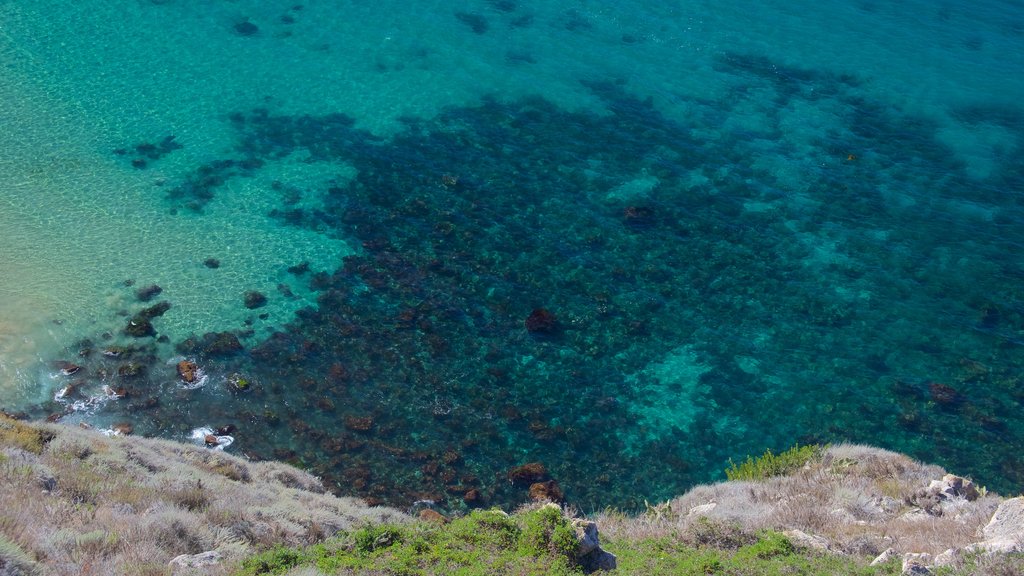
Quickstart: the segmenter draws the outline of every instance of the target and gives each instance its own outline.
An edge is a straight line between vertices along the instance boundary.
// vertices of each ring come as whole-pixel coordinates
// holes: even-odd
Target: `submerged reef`
[[[251,176],[272,160],[290,157],[353,168],[356,174],[302,193],[317,198],[316,206],[282,205],[284,224],[344,238],[360,249],[332,270],[312,271],[299,254],[287,270],[316,291],[316,299],[288,325],[265,339],[240,326],[178,342],[177,351],[233,392],[213,399],[177,390],[176,362],[160,361],[132,382],[127,402],[107,402],[104,411],[124,411],[138,434],[180,435],[194,421],[236,426],[234,451],[296,463],[321,477],[330,489],[393,505],[426,499],[454,509],[525,501],[533,484],[585,507],[642,507],[641,496],[664,499],[704,480],[731,457],[773,446],[840,440],[872,442],[974,471],[997,490],[1024,482],[1024,465],[1006,456],[1024,449],[1020,405],[1024,400],[1024,326],[1019,263],[1009,257],[1022,232],[1003,225],[1023,217],[1019,198],[1003,198],[998,189],[1024,186],[1019,160],[975,187],[938,137],[936,125],[860,97],[857,79],[788,67],[756,57],[725,53],[717,64],[736,79],[733,101],[687,103],[686,117],[670,116],[617,81],[587,84],[603,111],[571,112],[538,97],[512,101],[491,98],[426,119],[406,118],[403,131],[383,140],[343,115],[285,115],[265,109],[232,113],[238,141],[231,156],[203,164],[169,191],[168,206],[200,212],[229,179]],[[799,151],[788,139],[782,110],[796,105],[842,110],[840,129],[818,133]],[[751,103],[743,95],[754,90],[775,94],[761,130],[727,128],[731,112]],[[991,234],[956,207],[967,204],[992,207]],[[83,362],[87,379],[103,366],[139,361],[96,354]],[[537,462],[546,472],[534,482],[509,482],[510,473]],[[257,308],[264,300],[249,295],[238,305]],[[132,318],[153,321],[152,309]],[[969,112],[998,122],[998,114]]]

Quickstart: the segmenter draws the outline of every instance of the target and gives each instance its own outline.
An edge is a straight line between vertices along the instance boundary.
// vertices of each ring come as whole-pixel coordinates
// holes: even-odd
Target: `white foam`
[[[210,448],[214,450],[223,450],[234,442],[234,437],[229,435],[216,435],[215,430],[208,427],[202,427],[191,430],[190,438],[193,442]],[[216,438],[216,444],[208,444],[206,439],[211,436]]]

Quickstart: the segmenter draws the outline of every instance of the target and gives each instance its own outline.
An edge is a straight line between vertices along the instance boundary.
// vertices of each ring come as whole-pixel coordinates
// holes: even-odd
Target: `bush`
[[[0,445],[12,445],[35,454],[42,454],[43,446],[54,438],[54,434],[46,430],[36,428],[4,416],[0,414]]]
[[[753,544],[741,548],[737,553],[737,558],[757,558],[762,560],[792,555],[796,552],[796,548],[790,540],[780,533],[772,531],[768,531],[760,534],[758,540]]]
[[[282,574],[291,569],[302,564],[305,559],[303,554],[297,550],[283,547],[279,547],[246,559],[243,563],[239,576],[273,575]]]
[[[570,560],[574,560],[577,542],[574,530],[557,505],[547,505],[533,511],[527,512],[523,517],[522,541],[525,549],[534,554],[550,553],[566,557]]]
[[[761,456],[756,459],[749,456],[744,463],[737,465],[730,460],[730,465],[725,471],[728,481],[760,481],[771,477],[785,475],[804,466],[808,462],[819,458],[827,446],[815,445],[806,445],[804,446],[795,446],[786,451],[776,455],[769,449]]]
[[[381,549],[387,548],[403,540],[402,533],[397,527],[385,525],[378,525],[364,528],[357,531],[352,534],[355,548],[359,553],[368,554]]]

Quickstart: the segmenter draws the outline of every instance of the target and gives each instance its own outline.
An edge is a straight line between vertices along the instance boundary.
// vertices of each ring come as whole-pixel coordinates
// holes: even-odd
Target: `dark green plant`
[[[818,459],[827,446],[816,445],[795,446],[777,455],[769,449],[761,456],[755,459],[749,455],[744,463],[738,465],[730,460],[730,466],[724,471],[729,481],[758,481],[777,476],[783,476],[801,468],[810,461]]]
[[[782,534],[774,531],[767,531],[760,534],[757,541],[750,545],[741,548],[737,552],[737,557],[741,558],[746,557],[755,557],[762,560],[792,555],[796,552],[796,548],[792,542]]]
[[[352,536],[356,551],[363,554],[368,554],[381,549],[387,548],[403,541],[401,529],[388,525],[379,525],[377,526],[371,526],[358,530],[352,534]]]
[[[249,558],[244,561],[241,569],[237,574],[241,576],[275,575],[282,574],[304,562],[304,555],[301,551],[291,548],[279,547]]]

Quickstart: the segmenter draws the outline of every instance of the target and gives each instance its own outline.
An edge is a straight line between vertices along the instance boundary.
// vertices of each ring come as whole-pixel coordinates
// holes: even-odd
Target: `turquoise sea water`
[[[969,473],[989,488],[1012,493],[1024,486],[1024,264],[1020,250],[1024,236],[1024,4],[1006,1],[974,3],[782,2],[386,2],[147,0],[62,2],[0,0],[0,403],[8,411],[106,427],[129,422],[137,433],[186,440],[202,426],[234,437],[229,452],[291,461],[319,473],[335,490],[401,506],[428,498],[447,510],[523,501],[528,486],[508,481],[511,467],[539,461],[580,508],[636,507],[717,478],[730,459],[805,442],[853,441],[876,444]],[[186,359],[203,371],[193,386],[182,383],[175,366]],[[137,292],[154,284],[162,290],[147,302]]]

